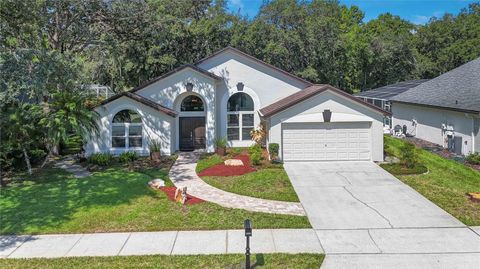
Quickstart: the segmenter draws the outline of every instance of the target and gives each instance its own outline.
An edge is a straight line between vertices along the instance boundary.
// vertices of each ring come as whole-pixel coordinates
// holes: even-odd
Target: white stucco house
[[[391,98],[392,106],[392,123],[394,127],[398,125],[406,128],[406,134],[443,146],[458,154],[466,155],[473,152],[480,152],[480,58],[476,59],[463,65]]]
[[[149,143],[154,140],[161,142],[161,150],[163,154],[171,154],[177,151],[203,149],[209,152],[214,151],[214,139],[226,137],[231,147],[245,147],[253,144],[249,132],[263,123],[267,131],[267,143],[278,143],[280,147],[280,159],[285,161],[308,160],[316,161],[335,160],[362,160],[383,161],[383,138],[382,134],[383,118],[390,113],[328,85],[316,85],[255,58],[232,47],[227,47],[194,64],[182,66],[129,91],[113,96],[94,109],[100,116],[100,134],[90,139],[85,147],[87,155],[99,152],[109,152],[115,154],[127,151],[134,151],[143,155],[149,154]]]

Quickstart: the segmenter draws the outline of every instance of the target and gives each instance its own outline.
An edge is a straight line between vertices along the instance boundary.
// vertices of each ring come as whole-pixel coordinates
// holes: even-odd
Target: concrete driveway
[[[370,162],[291,162],[285,164],[285,168],[314,228],[319,229],[352,229],[385,228],[434,227],[463,227],[462,223],[409,187],[374,163]]]
[[[373,162],[291,162],[283,164],[322,246],[327,256],[321,269],[340,268],[478,268],[480,261],[480,236],[468,227],[384,170]]]

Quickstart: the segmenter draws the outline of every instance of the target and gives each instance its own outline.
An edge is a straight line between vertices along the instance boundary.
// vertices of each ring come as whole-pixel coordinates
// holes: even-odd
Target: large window
[[[186,97],[182,100],[181,107],[181,111],[195,112],[196,111],[204,111],[204,105],[202,100],[200,97],[193,95],[191,95]]]
[[[254,104],[252,98],[248,95],[244,93],[236,93],[229,98],[227,105],[227,134],[228,140],[251,140],[250,132],[254,129]]]
[[[117,148],[137,148],[142,147],[142,121],[139,115],[135,112],[131,110],[122,110],[115,115],[112,122],[112,147]]]

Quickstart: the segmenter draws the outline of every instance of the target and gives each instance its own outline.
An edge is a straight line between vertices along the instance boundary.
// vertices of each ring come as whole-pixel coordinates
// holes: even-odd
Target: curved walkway
[[[186,153],[184,152],[179,154],[179,156],[175,163],[170,170],[169,176],[173,183],[178,187],[187,187],[188,193],[203,200],[215,203],[225,207],[241,209],[258,212],[280,214],[304,216],[306,215],[301,203],[278,201],[268,200],[240,195],[224,191],[214,187],[206,183],[200,178],[197,175],[195,171],[196,163],[198,159],[198,154],[191,152]]]

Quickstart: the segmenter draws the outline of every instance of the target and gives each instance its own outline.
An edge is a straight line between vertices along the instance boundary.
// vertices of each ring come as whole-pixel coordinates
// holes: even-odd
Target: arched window
[[[228,140],[251,140],[250,132],[254,129],[254,106],[253,99],[248,95],[244,93],[236,93],[230,97],[227,104],[227,134]]]
[[[198,111],[204,111],[204,105],[202,100],[200,97],[193,95],[189,95],[182,100],[181,107],[181,111],[195,112]]]
[[[112,121],[112,147],[117,148],[125,148],[125,149],[142,147],[143,142],[142,141],[142,122],[141,118],[139,114],[131,110],[122,110],[115,115]]]

